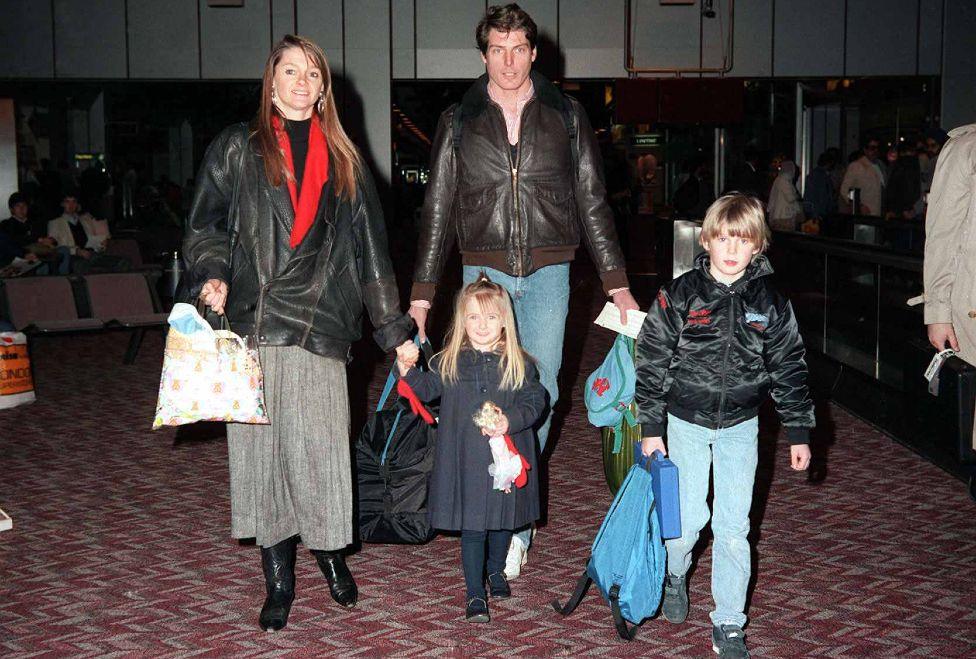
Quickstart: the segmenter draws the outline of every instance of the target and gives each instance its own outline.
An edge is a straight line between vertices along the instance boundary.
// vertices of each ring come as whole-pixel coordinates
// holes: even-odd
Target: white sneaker
[[[527,562],[527,548],[524,543],[517,535],[513,535],[506,559],[504,571],[505,577],[509,580],[513,580],[520,576],[521,567]]]

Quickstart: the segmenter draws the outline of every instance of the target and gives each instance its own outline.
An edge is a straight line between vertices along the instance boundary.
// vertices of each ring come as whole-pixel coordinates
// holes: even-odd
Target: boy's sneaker
[[[667,573],[664,584],[664,596],[662,606],[662,612],[666,620],[672,623],[679,624],[685,621],[687,617],[689,609],[689,602],[687,590],[686,577],[676,577]]]
[[[749,659],[750,655],[745,642],[745,634],[740,626],[728,624],[718,626],[713,626],[713,649],[720,657],[731,659]]]

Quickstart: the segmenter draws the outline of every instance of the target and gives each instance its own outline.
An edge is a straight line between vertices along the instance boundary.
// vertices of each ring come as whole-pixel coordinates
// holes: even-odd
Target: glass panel
[[[876,378],[876,346],[878,326],[877,309],[877,275],[879,266],[867,263],[859,263],[839,256],[827,256],[826,287],[827,302],[826,315],[826,354],[871,376]]]
[[[921,273],[883,265],[880,269],[879,340],[879,378],[882,382],[901,389],[905,388],[905,378],[916,377],[921,378],[923,373],[905,373],[905,364],[910,360],[906,352],[914,340],[924,337],[923,306],[909,307],[905,301],[922,290]]]

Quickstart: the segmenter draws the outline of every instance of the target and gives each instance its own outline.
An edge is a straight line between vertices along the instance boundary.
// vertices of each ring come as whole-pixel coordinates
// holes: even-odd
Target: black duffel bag
[[[375,412],[371,415],[356,442],[355,453],[358,476],[359,512],[358,516],[360,540],[370,543],[396,543],[419,544],[428,542],[436,535],[431,525],[427,507],[429,478],[433,466],[435,429],[412,411],[408,402],[398,396],[388,410],[384,408],[396,382],[395,362]],[[425,358],[429,359],[431,352],[429,342],[420,345]],[[429,410],[436,417],[436,407]]]

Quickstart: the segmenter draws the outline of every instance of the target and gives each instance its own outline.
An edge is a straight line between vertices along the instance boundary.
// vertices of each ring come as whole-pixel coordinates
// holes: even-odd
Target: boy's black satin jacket
[[[667,413],[706,428],[725,428],[755,417],[766,394],[771,394],[791,445],[808,443],[809,429],[815,425],[813,406],[806,383],[807,373],[802,340],[790,302],[774,288],[769,276],[773,271],[765,255],[758,256],[740,279],[730,286],[717,282],[710,273],[707,253],[698,256],[694,269],[662,287],[648,313],[637,341],[636,356],[638,417],[644,437],[662,436]]]

